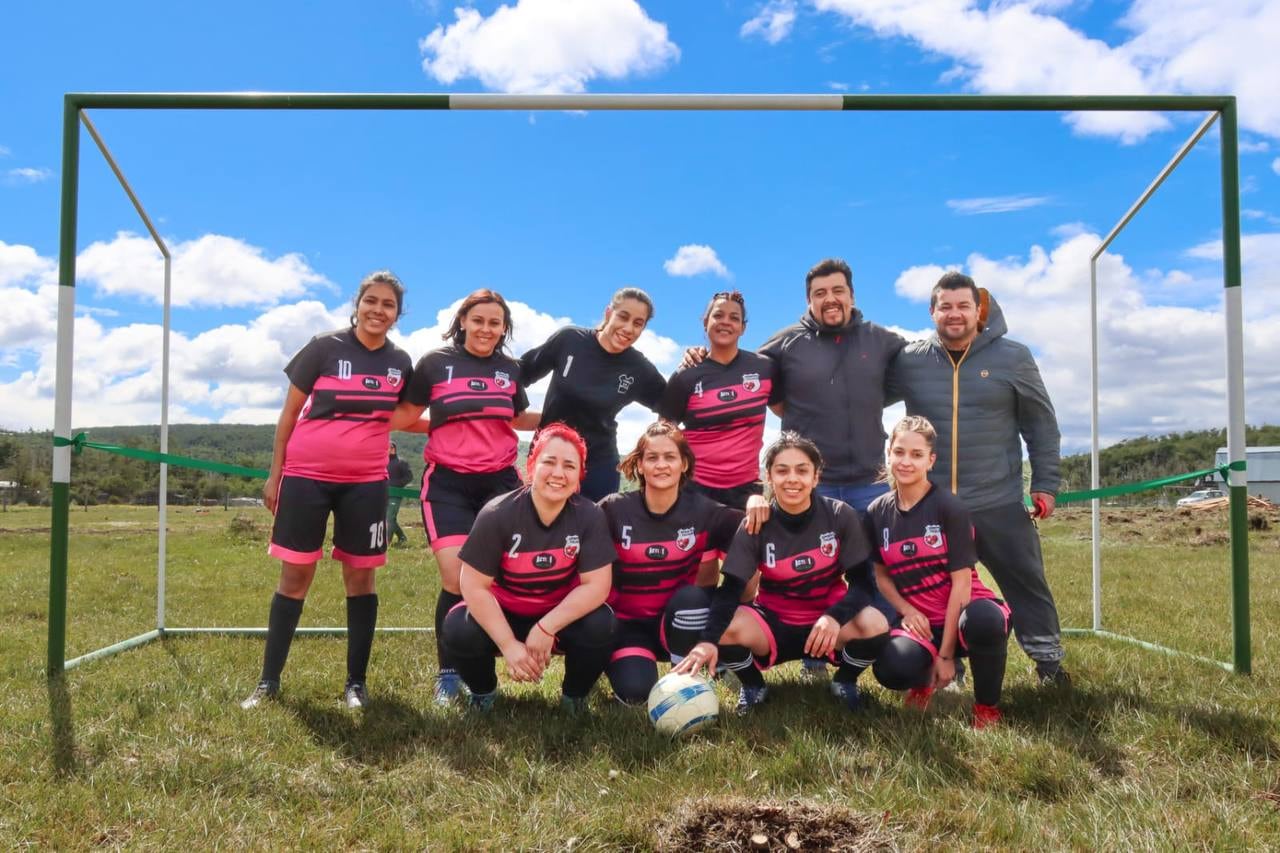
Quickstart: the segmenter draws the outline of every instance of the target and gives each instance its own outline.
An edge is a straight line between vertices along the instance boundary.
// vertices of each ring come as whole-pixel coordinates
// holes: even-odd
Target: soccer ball
[[[718,717],[719,701],[711,685],[704,679],[693,675],[670,673],[657,681],[649,694],[647,705],[649,718],[659,732],[673,736],[686,734],[714,721]]]

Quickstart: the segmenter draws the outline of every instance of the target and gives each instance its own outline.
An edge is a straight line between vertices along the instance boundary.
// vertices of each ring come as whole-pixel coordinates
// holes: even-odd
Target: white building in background
[[[1275,503],[1280,503],[1280,445],[1267,447],[1246,447],[1246,472],[1248,483],[1247,489],[1249,494],[1263,497]],[[1216,452],[1215,465],[1220,466],[1228,463],[1227,448],[1219,448]],[[1222,477],[1215,475],[1213,479],[1221,483]]]

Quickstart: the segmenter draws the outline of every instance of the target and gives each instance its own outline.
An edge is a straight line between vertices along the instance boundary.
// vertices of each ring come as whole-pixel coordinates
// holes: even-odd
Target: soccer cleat
[[[250,710],[256,708],[265,702],[276,698],[281,690],[279,681],[261,680],[251,694],[239,704],[243,710]]]
[[[491,692],[482,694],[472,693],[469,698],[468,708],[478,713],[486,714],[492,711],[497,697],[497,690]]]
[[[561,712],[569,716],[582,716],[588,713],[588,697],[572,697],[562,694],[559,705]]]
[[[996,706],[974,703],[972,726],[975,730],[981,730],[997,726],[1000,722],[1002,718],[1001,710]]]
[[[849,711],[857,711],[862,709],[862,699],[856,682],[850,681],[832,681],[829,686],[831,694],[845,706]]]
[[[928,709],[934,688],[925,686],[927,687],[916,687],[908,690],[904,699],[904,706],[922,712]]]
[[[462,694],[463,688],[463,683],[457,672],[450,669],[446,669],[437,674],[434,691],[434,702],[440,706],[445,706],[450,704]]]
[[[368,700],[365,685],[359,682],[348,682],[344,689],[343,702],[345,707],[349,710],[358,710],[363,709],[366,705]]]
[[[828,672],[826,660],[806,656],[803,658],[802,675],[802,680],[809,682],[817,682],[825,679]]]
[[[963,659],[955,659],[955,675],[953,679],[944,689],[949,692],[963,692],[966,678],[966,671]]]
[[[745,685],[740,688],[738,701],[734,712],[739,715],[749,714],[754,708],[764,702],[768,694],[767,686],[754,687]]]
[[[1068,672],[1059,663],[1037,663],[1036,668],[1036,677],[1041,687],[1066,689],[1071,687],[1072,683]]]

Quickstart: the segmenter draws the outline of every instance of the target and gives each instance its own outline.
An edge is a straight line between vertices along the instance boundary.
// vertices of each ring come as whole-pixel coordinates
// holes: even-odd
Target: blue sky
[[[443,311],[476,286],[493,286],[517,304],[517,352],[541,341],[561,322],[594,323],[615,287],[638,284],[654,295],[659,312],[640,346],[666,371],[701,334],[698,318],[710,292],[736,286],[748,295],[750,346],[802,313],[804,271],[823,256],[844,256],[854,268],[857,303],[871,319],[914,335],[928,329],[927,288],[947,266],[969,271],[1004,304],[1012,335],[1035,349],[1061,417],[1066,450],[1088,442],[1088,255],[1203,116],[1008,114],[95,112],[92,116],[176,255],[172,421],[273,422],[284,394],[283,363],[312,333],[344,322],[351,290],[365,271],[390,266],[410,288],[398,339],[416,357],[439,344]],[[528,0],[404,3],[28,4],[6,9],[0,40],[0,280],[0,428],[49,428],[52,418],[61,96],[66,91],[698,92],[907,93],[1236,93],[1240,98],[1249,422],[1280,421],[1280,204],[1279,4],[1258,2],[924,2],[920,0],[669,0]],[[1103,429],[1105,439],[1222,425],[1225,419],[1217,131],[1205,139],[1119,241],[1103,267]],[[142,227],[87,135],[83,135],[74,421],[79,426],[158,421],[159,264]],[[625,413],[624,442],[648,416],[640,409]]]

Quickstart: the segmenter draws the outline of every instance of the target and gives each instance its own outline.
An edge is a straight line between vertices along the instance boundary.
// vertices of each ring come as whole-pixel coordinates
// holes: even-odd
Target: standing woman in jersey
[[[680,595],[691,587],[714,587],[718,578],[718,560],[728,548],[744,514],[693,491],[681,489],[694,471],[694,455],[680,430],[671,422],[659,421],[646,428],[633,451],[619,465],[622,475],[640,484],[640,490],[609,495],[601,501],[616,552],[609,603],[619,623],[607,674],[617,698],[627,704],[644,703],[658,676],[657,660],[669,657],[662,628],[663,612],[671,606],[673,612],[699,610],[704,620],[709,591],[695,588],[694,605],[684,601]]]
[[[516,681],[540,681],[554,650],[566,656],[561,707],[571,713],[585,712],[588,694],[609,660],[614,632],[614,615],[605,603],[610,589],[610,567],[615,555],[602,510],[577,493],[586,452],[582,439],[565,424],[551,424],[538,432],[528,456],[529,485],[493,499],[484,507],[460,553],[462,603],[452,608],[445,620],[443,639],[454,664],[471,692],[471,707],[484,711],[493,706],[497,688],[495,653],[505,658],[508,674]]]
[[[628,404],[637,401],[657,412],[666,381],[644,355],[632,348],[654,315],[652,299],[642,290],[628,286],[615,292],[600,326],[593,330],[575,326],[562,327],[543,344],[526,352],[521,358],[524,380],[530,385],[550,373],[551,379],[544,403],[541,422],[545,424],[561,421],[574,428],[584,438],[590,463],[582,482],[582,494],[594,502],[619,489],[616,414]]]
[[[734,509],[745,510],[748,498],[762,493],[759,464],[767,406],[774,401],[774,360],[753,352],[740,350],[738,343],[746,327],[746,308],[742,294],[736,290],[715,293],[704,312],[703,323],[710,346],[705,360],[677,371],[669,378],[660,408],[661,416],[684,426],[684,435],[698,463],[690,487]]]
[[[387,453],[390,419],[410,380],[413,362],[386,337],[402,312],[404,287],[395,275],[382,270],[365,277],[358,289],[349,328],[317,335],[284,367],[291,384],[275,432],[272,461],[263,500],[275,517],[269,553],[283,561],[279,582],[271,603],[263,667],[257,688],[241,705],[247,710],[278,694],[281,674],[323,547],[329,515],[334,515],[333,558],[341,561],[347,598],[348,650],[344,702],[348,708],[359,709],[366,703],[365,681],[378,610],[373,570],[386,562]]]
[[[982,583],[975,570],[976,551],[970,515],[954,495],[931,484],[926,475],[935,462],[936,430],[925,417],[909,416],[897,422],[889,439],[886,475],[892,491],[870,503],[865,523],[869,537],[879,546],[874,557],[877,582],[883,594],[900,615],[900,624],[873,668],[878,681],[892,690],[908,690],[907,705],[925,710],[933,692],[955,679],[957,656],[969,656],[975,693],[973,727],[984,728],[1000,721],[998,705],[1005,671],[1010,608]]]
[[[430,437],[423,454],[427,464],[422,483],[421,506],[425,529],[440,571],[441,587],[435,610],[438,663],[435,692],[436,703],[446,704],[458,695],[461,683],[440,640],[446,613],[461,600],[459,582],[460,562],[458,554],[483,506],[492,498],[522,485],[515,464],[519,446],[514,428],[533,429],[539,415],[527,412],[528,402],[518,363],[503,352],[513,332],[510,309],[501,294],[482,288],[465,297],[443,337],[449,344],[422,357],[416,366],[406,399],[397,412],[396,426],[408,421],[411,431],[421,431],[419,417],[429,406],[429,416],[425,425]]]
[[[764,467],[773,497],[772,513],[757,535],[740,528],[722,565],[723,579],[712,600],[711,613],[696,645],[692,636],[678,645],[674,635],[680,626],[672,624],[668,632],[673,652],[687,654],[673,671],[694,673],[704,665],[713,673],[719,659],[738,676],[741,686],[737,711],[744,714],[767,697],[762,671],[776,664],[807,656],[835,661],[839,651],[839,668],[830,685],[832,693],[853,711],[861,705],[856,680],[887,642],[889,627],[885,617],[872,604],[862,565],[872,551],[856,512],[846,504],[815,494],[822,467],[821,455],[812,441],[787,431],[766,450]],[[759,574],[759,592],[753,604],[739,606],[740,593]]]

